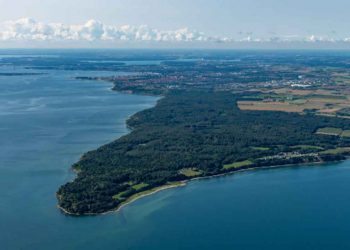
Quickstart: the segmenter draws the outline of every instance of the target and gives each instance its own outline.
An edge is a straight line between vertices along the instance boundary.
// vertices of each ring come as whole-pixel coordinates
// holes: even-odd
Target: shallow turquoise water
[[[12,77],[0,77],[0,249],[152,249],[318,249],[350,249],[350,212],[350,162],[308,167],[283,168],[243,172],[229,176],[191,182],[187,186],[160,192],[137,201],[123,208],[120,212],[88,217],[73,217],[62,214],[56,207],[55,192],[60,185],[72,179],[74,175],[69,168],[83,152],[93,149],[126,133],[125,120],[131,114],[154,105],[157,99],[153,97],[120,94],[109,90],[111,86],[107,83],[72,80],[73,75],[102,75],[111,73],[103,72],[49,71],[49,75]]]

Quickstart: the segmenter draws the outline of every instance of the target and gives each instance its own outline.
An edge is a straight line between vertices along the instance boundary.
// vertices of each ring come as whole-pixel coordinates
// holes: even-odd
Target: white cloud
[[[239,43],[267,43],[271,42],[276,43],[301,42],[313,43],[320,42],[350,42],[350,38],[340,38],[336,39],[329,37],[312,35],[308,36],[290,35],[279,35],[274,34],[270,37],[262,37],[264,38],[255,37],[253,33],[249,32],[240,32],[238,37],[233,38],[227,37],[217,37],[209,36],[201,32],[187,28],[183,28],[174,30],[160,30],[149,27],[145,25],[136,26],[126,25],[121,26],[107,25],[95,20],[88,20],[85,24],[71,25],[67,25],[60,23],[49,23],[39,22],[30,18],[22,18],[22,19],[0,23],[0,41],[113,41],[133,41],[140,42],[144,41],[159,42],[207,42],[230,43],[238,42]]]
[[[155,41],[178,42],[187,42],[218,41],[218,42],[227,40],[227,38],[217,38],[207,36],[201,32],[185,28],[174,30],[164,31],[151,28],[145,25],[137,26],[123,25],[125,26],[116,26],[106,25],[100,22],[94,20],[90,20],[81,25],[66,25],[59,23],[42,23],[29,18],[24,18],[14,21],[8,21],[0,24],[0,40],[5,41],[17,40],[32,41],[47,41],[51,40],[58,41],[64,40],[87,41],[103,40],[138,41]]]
[[[308,42],[335,42],[340,41],[347,42],[347,39],[346,38],[339,40],[333,39],[335,38],[328,37],[318,36],[312,35],[310,36],[305,38],[305,41]]]

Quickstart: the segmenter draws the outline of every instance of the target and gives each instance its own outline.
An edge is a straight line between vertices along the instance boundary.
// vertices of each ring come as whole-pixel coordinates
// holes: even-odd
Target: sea
[[[74,179],[75,174],[70,167],[84,153],[112,141],[129,132],[125,124],[126,119],[137,112],[154,106],[160,97],[125,94],[111,90],[112,84],[107,82],[76,80],[76,76],[104,76],[128,74],[123,72],[92,70],[28,67],[31,61],[38,57],[51,61],[81,57],[84,52],[40,51],[0,51],[0,250],[30,249],[39,250],[99,249],[108,250],[155,250],[206,249],[271,250],[350,249],[350,161],[319,165],[297,166],[246,171],[226,176],[192,181],[185,186],[162,191],[140,199],[115,212],[94,216],[70,216],[63,213],[57,208],[56,191],[63,184]],[[93,63],[99,60],[98,51],[94,51]],[[146,64],[140,60],[127,63]],[[22,61],[28,60],[27,67]],[[149,63],[158,63],[156,59]]]

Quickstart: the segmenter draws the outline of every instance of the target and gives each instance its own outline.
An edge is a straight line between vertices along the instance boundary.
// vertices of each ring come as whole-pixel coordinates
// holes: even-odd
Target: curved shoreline
[[[176,187],[179,185],[169,185],[171,186],[165,185],[167,186],[162,186],[154,188],[155,190],[152,192],[144,195],[140,195],[140,196],[131,200],[134,196],[140,194],[140,193],[135,194],[127,199],[126,201],[121,203],[114,209],[105,212],[99,213],[94,213],[78,214],[69,212],[58,204],[56,206],[60,211],[67,215],[75,216],[90,215],[103,215],[111,212],[118,211],[124,206],[138,199],[155,193],[167,189]],[[100,82],[107,84],[112,86],[108,88],[109,91],[118,93],[126,95],[132,95],[147,96],[157,98],[156,102],[148,108],[152,108],[155,107],[160,99],[165,96],[159,95],[157,96],[153,95],[149,95],[141,93],[129,93],[121,91],[114,89],[115,84],[109,81],[100,79],[93,79],[93,81]],[[134,113],[127,116],[124,121],[126,130],[125,134],[124,134],[117,138],[112,138],[111,141],[112,142],[129,133],[134,129],[129,126],[127,121],[134,115],[139,112],[140,112],[146,109],[142,109],[137,111]],[[76,175],[70,180],[67,182],[72,182],[76,179],[78,174],[80,170],[74,168],[72,163],[69,169],[71,171]],[[86,152],[80,154],[79,159],[83,159],[82,158]],[[76,77],[73,79],[79,80],[83,80]],[[101,145],[96,146],[99,147],[105,145],[105,143]],[[56,199],[58,199],[57,191],[56,193]]]
[[[116,208],[100,213],[90,213],[80,214],[72,213],[70,212],[58,205],[57,206],[60,210],[66,214],[76,216],[80,216],[85,215],[89,216],[96,215],[103,215],[114,212],[118,212],[119,211],[124,207],[144,197],[152,195],[161,191],[173,188],[180,187],[187,185],[187,181],[182,181],[178,183],[172,183],[161,186],[135,194],[123,202],[119,204]]]
[[[66,210],[58,205],[57,206],[60,210],[66,214],[74,216],[85,216],[105,215],[114,212],[118,212],[124,207],[136,201],[145,197],[150,196],[161,191],[186,186],[190,182],[198,180],[202,180],[215,178],[220,177],[224,177],[232,175],[239,173],[251,171],[273,169],[277,168],[292,167],[307,167],[318,166],[324,164],[331,163],[329,162],[320,161],[318,162],[313,162],[302,164],[293,164],[277,165],[262,167],[254,167],[243,169],[241,169],[225,173],[209,176],[196,177],[194,178],[182,181],[171,183],[138,193],[134,194],[123,202],[119,204],[116,208],[100,213],[94,213],[78,214],[72,213]],[[341,161],[334,161],[337,162],[343,162]]]
[[[195,180],[213,178],[221,176],[231,175],[235,173],[246,171],[250,171],[260,169],[266,169],[282,167],[301,166],[317,165],[330,162],[335,162],[333,161],[316,161],[314,162],[308,162],[296,164],[288,164],[276,165],[257,167],[256,166],[252,167],[241,168],[233,169],[229,171],[223,173],[205,176],[200,176],[187,179],[180,182],[170,183],[137,193],[136,193],[120,203],[114,208],[103,212],[91,213],[82,213],[84,214],[76,213],[72,213],[58,205],[58,208],[65,213],[71,215],[79,216],[84,215],[97,215],[106,214],[112,212],[119,211],[125,206],[137,200],[142,198],[164,190],[181,186],[185,186],[189,182]],[[127,134],[134,129],[128,125],[128,121],[132,115],[126,118],[126,127],[129,131],[125,132]],[[112,87],[110,90],[120,92]],[[158,101],[163,97],[161,95],[155,105],[157,105]],[[134,95],[136,93],[125,93],[130,95]]]

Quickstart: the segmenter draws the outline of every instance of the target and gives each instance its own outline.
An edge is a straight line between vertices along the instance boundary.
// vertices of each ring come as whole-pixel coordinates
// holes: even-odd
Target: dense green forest
[[[334,149],[350,147],[350,139],[345,137],[325,135],[315,133],[319,128],[330,127],[350,129],[350,124],[348,120],[307,114],[303,115],[294,113],[259,111],[242,111],[237,107],[236,102],[240,97],[227,92],[184,92],[171,92],[158,101],[156,107],[137,113],[126,122],[132,131],[119,139],[96,150],[87,153],[73,166],[78,172],[76,180],[62,186],[57,193],[60,207],[73,214],[101,213],[115,208],[133,194],[175,181],[184,180],[200,176],[209,176],[238,170],[246,168],[293,163],[311,162],[323,160],[335,160],[342,159],[347,150],[340,150],[338,155]]]

